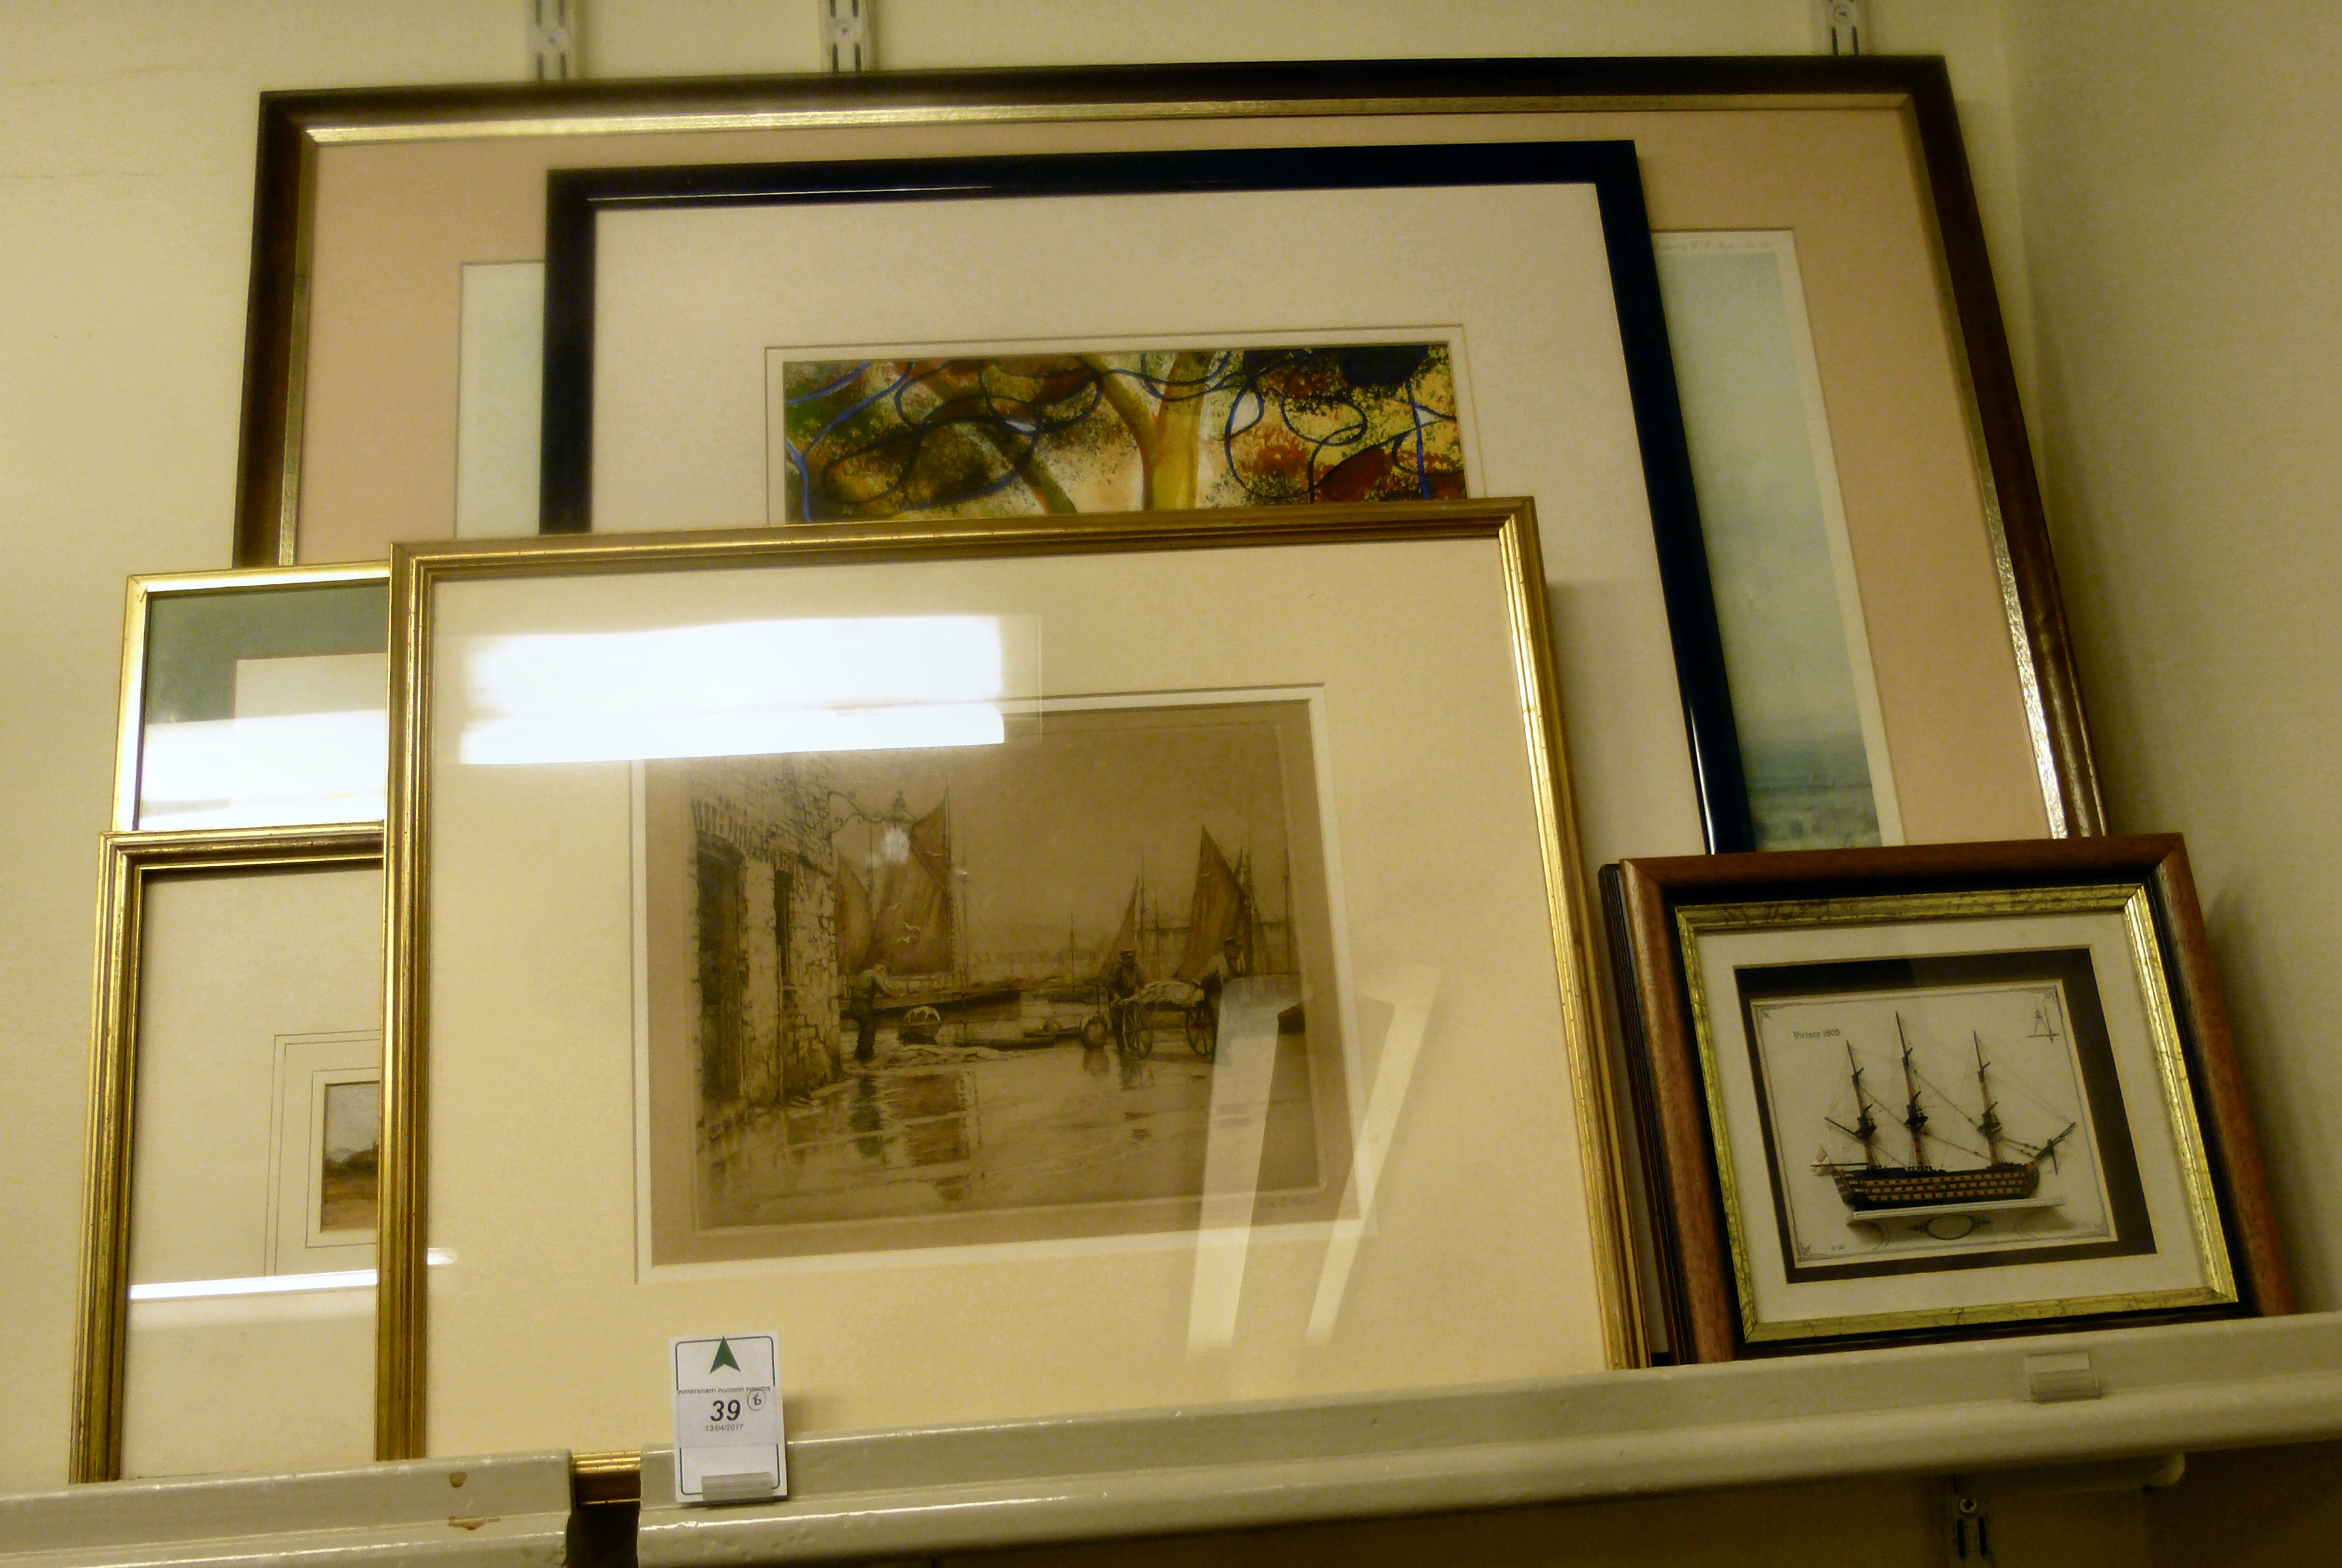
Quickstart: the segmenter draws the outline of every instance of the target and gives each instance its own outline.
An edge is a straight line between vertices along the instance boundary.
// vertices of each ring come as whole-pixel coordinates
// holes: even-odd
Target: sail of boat
[[[1143,880],[1143,870],[1134,882],[1124,913],[1112,938],[1100,956],[1092,978],[1096,983],[1104,984],[1122,952],[1137,950]]]
[[[1192,984],[1197,980],[1229,937],[1243,944],[1250,929],[1250,902],[1239,879],[1206,828],[1201,831],[1196,879],[1190,911],[1186,948],[1175,977]]]
[[[935,974],[951,971],[954,954],[948,821],[946,805],[939,804],[907,828],[905,857],[889,866],[870,920],[870,935],[865,964],[883,964],[894,974]]]
[[[867,966],[873,914],[867,884],[840,857],[834,883],[834,928],[836,943],[837,970],[840,975],[855,974]]]

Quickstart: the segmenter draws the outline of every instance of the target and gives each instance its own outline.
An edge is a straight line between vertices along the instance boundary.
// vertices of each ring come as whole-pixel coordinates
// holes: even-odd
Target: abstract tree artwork
[[[785,464],[785,522],[877,520],[1463,497],[1467,492],[1453,360],[1446,343],[1347,345],[1119,351],[998,356],[781,361],[776,365],[782,427],[776,459]]]

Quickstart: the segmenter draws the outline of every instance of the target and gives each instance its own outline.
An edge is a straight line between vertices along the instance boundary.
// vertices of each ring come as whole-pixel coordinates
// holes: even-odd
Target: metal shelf
[[[1538,1503],[1860,1475],[2016,1470],[2342,1436],[2342,1313],[1598,1374],[1556,1382],[1392,1396],[1329,1398],[800,1437],[789,1444],[793,1497],[776,1504],[689,1509],[673,1506],[669,1454],[646,1453],[638,1545],[644,1565],[911,1556],[1025,1543],[1109,1538]],[[558,1452],[280,1475],[111,1483],[0,1500],[0,1568],[280,1561],[295,1554],[316,1568],[420,1556],[463,1565],[559,1562],[571,1497],[571,1456]],[[611,1497],[632,1490],[604,1466],[582,1492]]]
[[[9,1568],[129,1568],[134,1565],[230,1568],[236,1564],[298,1563],[316,1568],[425,1562],[446,1568],[540,1568],[563,1562],[571,1506],[570,1455],[558,1450],[479,1459],[415,1461],[288,1473],[125,1481],[86,1484],[50,1493],[0,1496],[0,1563]]]
[[[2342,1436],[2342,1313],[1616,1373],[1526,1385],[1393,1397],[1322,1399],[806,1438],[789,1444],[793,1497],[778,1503],[716,1509],[675,1507],[668,1454],[646,1453],[639,1548],[644,1566],[934,1553],[1020,1543],[1109,1538],[1506,1506],[1880,1473],[1942,1473],[2035,1467]]]

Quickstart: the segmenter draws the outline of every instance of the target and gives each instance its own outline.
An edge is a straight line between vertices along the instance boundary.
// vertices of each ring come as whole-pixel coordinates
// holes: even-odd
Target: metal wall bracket
[[[1961,1473],[1951,1476],[1945,1490],[1944,1549],[1948,1568],[1994,1568],[1997,1529],[1994,1516],[1995,1503],[2012,1498],[2157,1490],[2176,1484],[2187,1472],[2184,1453],[2161,1454]]]
[[[1872,52],[1866,0],[1818,0],[1832,55],[1846,56],[1857,55]]]
[[[545,82],[575,80],[583,75],[578,41],[580,13],[584,0],[524,0],[527,7],[529,45],[534,79]]]
[[[1991,1511],[1986,1501],[1964,1491],[1957,1480],[1946,1490],[1945,1540],[1946,1561],[1953,1568],[1991,1568],[1996,1561],[1993,1551]]]
[[[857,73],[876,68],[874,0],[820,0],[821,50],[825,71],[835,73]]]

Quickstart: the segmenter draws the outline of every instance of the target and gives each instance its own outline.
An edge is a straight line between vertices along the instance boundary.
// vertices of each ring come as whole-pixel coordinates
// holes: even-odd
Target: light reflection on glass
[[[141,752],[139,825],[144,828],[223,827],[370,820],[384,815],[388,735],[383,709],[375,709],[154,724],[145,727]]]
[[[1378,1177],[1394,1136],[1399,1111],[1408,1091],[1440,984],[1441,972],[1427,965],[1405,965],[1361,983],[1362,997],[1367,985],[1388,994],[1391,1013],[1357,1130],[1356,1149],[1339,1218],[1334,1223],[1306,1333],[1310,1343],[1322,1344],[1331,1341],[1361,1236],[1371,1215]]]
[[[467,711],[460,755],[468,764],[555,763],[996,744],[1006,737],[999,701],[1005,690],[1002,624],[991,616],[926,616],[752,622],[628,632],[491,637],[472,644],[464,657]]]
[[[734,714],[619,714],[542,719],[511,718],[485,720],[465,730],[461,760],[471,764],[611,761],[997,744],[1006,737],[1000,707],[987,703],[840,710],[819,709]]]
[[[128,1289],[128,1299],[134,1302],[253,1295],[353,1289],[373,1289],[377,1282],[377,1270],[366,1269],[219,1279],[134,1283]],[[426,1251],[427,1266],[444,1266],[453,1263],[453,1253],[446,1249],[432,1248]]]
[[[1298,976],[1276,975],[1231,979],[1225,988],[1213,1075],[1196,1263],[1191,1288],[1189,1351],[1226,1348],[1234,1340],[1266,1129],[1278,1038],[1278,1014],[1301,1001]]]

